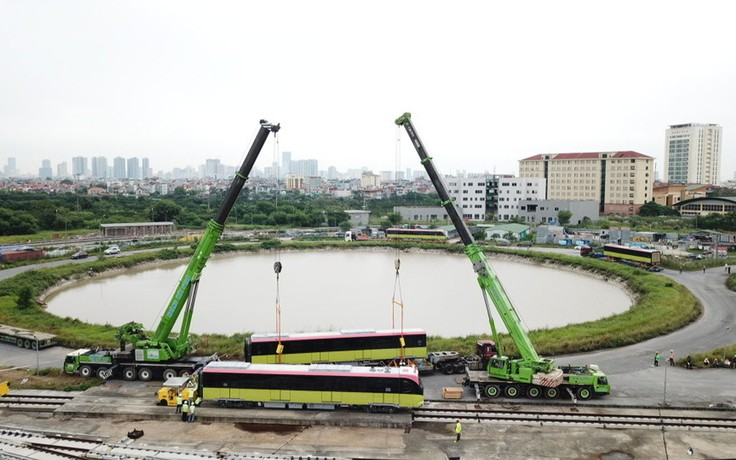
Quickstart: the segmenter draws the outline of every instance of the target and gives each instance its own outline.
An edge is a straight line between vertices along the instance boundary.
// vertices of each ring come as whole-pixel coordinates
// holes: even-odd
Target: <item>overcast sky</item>
[[[669,125],[692,122],[720,124],[723,128],[722,179],[733,179],[736,168],[736,27],[732,24],[736,5],[728,1],[504,2],[366,1],[77,1],[0,0],[0,167],[13,156],[22,172],[37,174],[42,159],[50,159],[53,167],[76,156],[149,157],[154,171],[201,164],[208,158],[218,158],[224,163],[238,166],[263,118],[282,124],[277,151],[292,151],[292,159],[317,158],[321,171],[335,165],[340,171],[364,166],[376,171],[397,169],[397,129],[392,121],[404,112],[411,112],[418,132],[441,171],[518,173],[518,160],[540,153],[631,150],[655,157],[661,177],[665,130]],[[422,169],[404,131],[400,131],[400,168]],[[255,167],[269,166],[276,149],[269,141]]]

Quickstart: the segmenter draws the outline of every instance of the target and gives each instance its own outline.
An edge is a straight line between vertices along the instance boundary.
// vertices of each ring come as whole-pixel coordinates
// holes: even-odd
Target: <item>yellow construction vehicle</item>
[[[159,406],[177,406],[177,395],[181,395],[182,400],[193,401],[198,397],[196,378],[190,377],[173,377],[166,380],[161,388],[156,393],[156,401]]]

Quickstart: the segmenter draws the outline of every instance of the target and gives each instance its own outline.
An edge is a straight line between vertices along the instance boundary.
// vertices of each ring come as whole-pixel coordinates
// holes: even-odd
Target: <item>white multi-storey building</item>
[[[462,213],[463,217],[475,221],[481,221],[485,220],[486,204],[486,186],[485,177],[463,177],[445,176],[445,180],[449,195],[454,201],[456,205]]]
[[[674,183],[707,184],[717,185],[720,180],[720,165],[722,128],[715,124],[709,124],[687,123],[689,124],[672,125],[666,130],[664,168],[664,177],[667,182]]]
[[[506,178],[498,180],[497,219],[503,221],[507,221],[519,216],[520,203],[525,200],[546,200],[546,179],[538,177],[532,177],[530,178]]]
[[[315,176],[319,176],[318,161],[315,159],[307,159],[303,160],[290,160],[290,173],[293,174],[304,177]]]

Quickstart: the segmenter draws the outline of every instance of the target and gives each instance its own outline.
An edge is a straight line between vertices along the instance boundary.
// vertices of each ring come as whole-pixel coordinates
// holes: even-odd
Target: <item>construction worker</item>
[[[459,442],[461,437],[462,431],[462,426],[460,421],[459,418],[456,422],[455,429],[456,439],[454,440],[454,444],[455,443]]]
[[[188,401],[184,400],[186,401],[183,401],[182,410],[182,420],[183,422],[187,422],[188,420],[188,413],[190,408],[189,407]]]
[[[194,422],[196,418],[195,412],[196,406],[195,404],[191,404],[189,408],[189,422]]]
[[[177,393],[176,402],[176,408],[175,413],[181,413],[183,400],[181,393]]]

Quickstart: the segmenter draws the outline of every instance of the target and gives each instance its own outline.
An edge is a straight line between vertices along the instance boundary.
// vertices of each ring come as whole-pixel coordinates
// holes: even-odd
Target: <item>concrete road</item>
[[[684,285],[699,299],[703,306],[703,314],[700,319],[683,329],[633,345],[593,353],[554,357],[558,364],[573,363],[596,363],[607,373],[611,382],[613,400],[630,401],[635,404],[650,404],[658,401],[686,405],[736,404],[736,396],[732,383],[736,370],[728,369],[713,369],[687,370],[682,368],[665,366],[669,351],[674,350],[677,358],[734,343],[733,329],[736,319],[736,294],[725,287],[727,273],[720,267],[700,271],[679,273],[678,271],[666,270],[660,273]],[[653,357],[658,350],[664,357],[659,367],[653,367]]]

